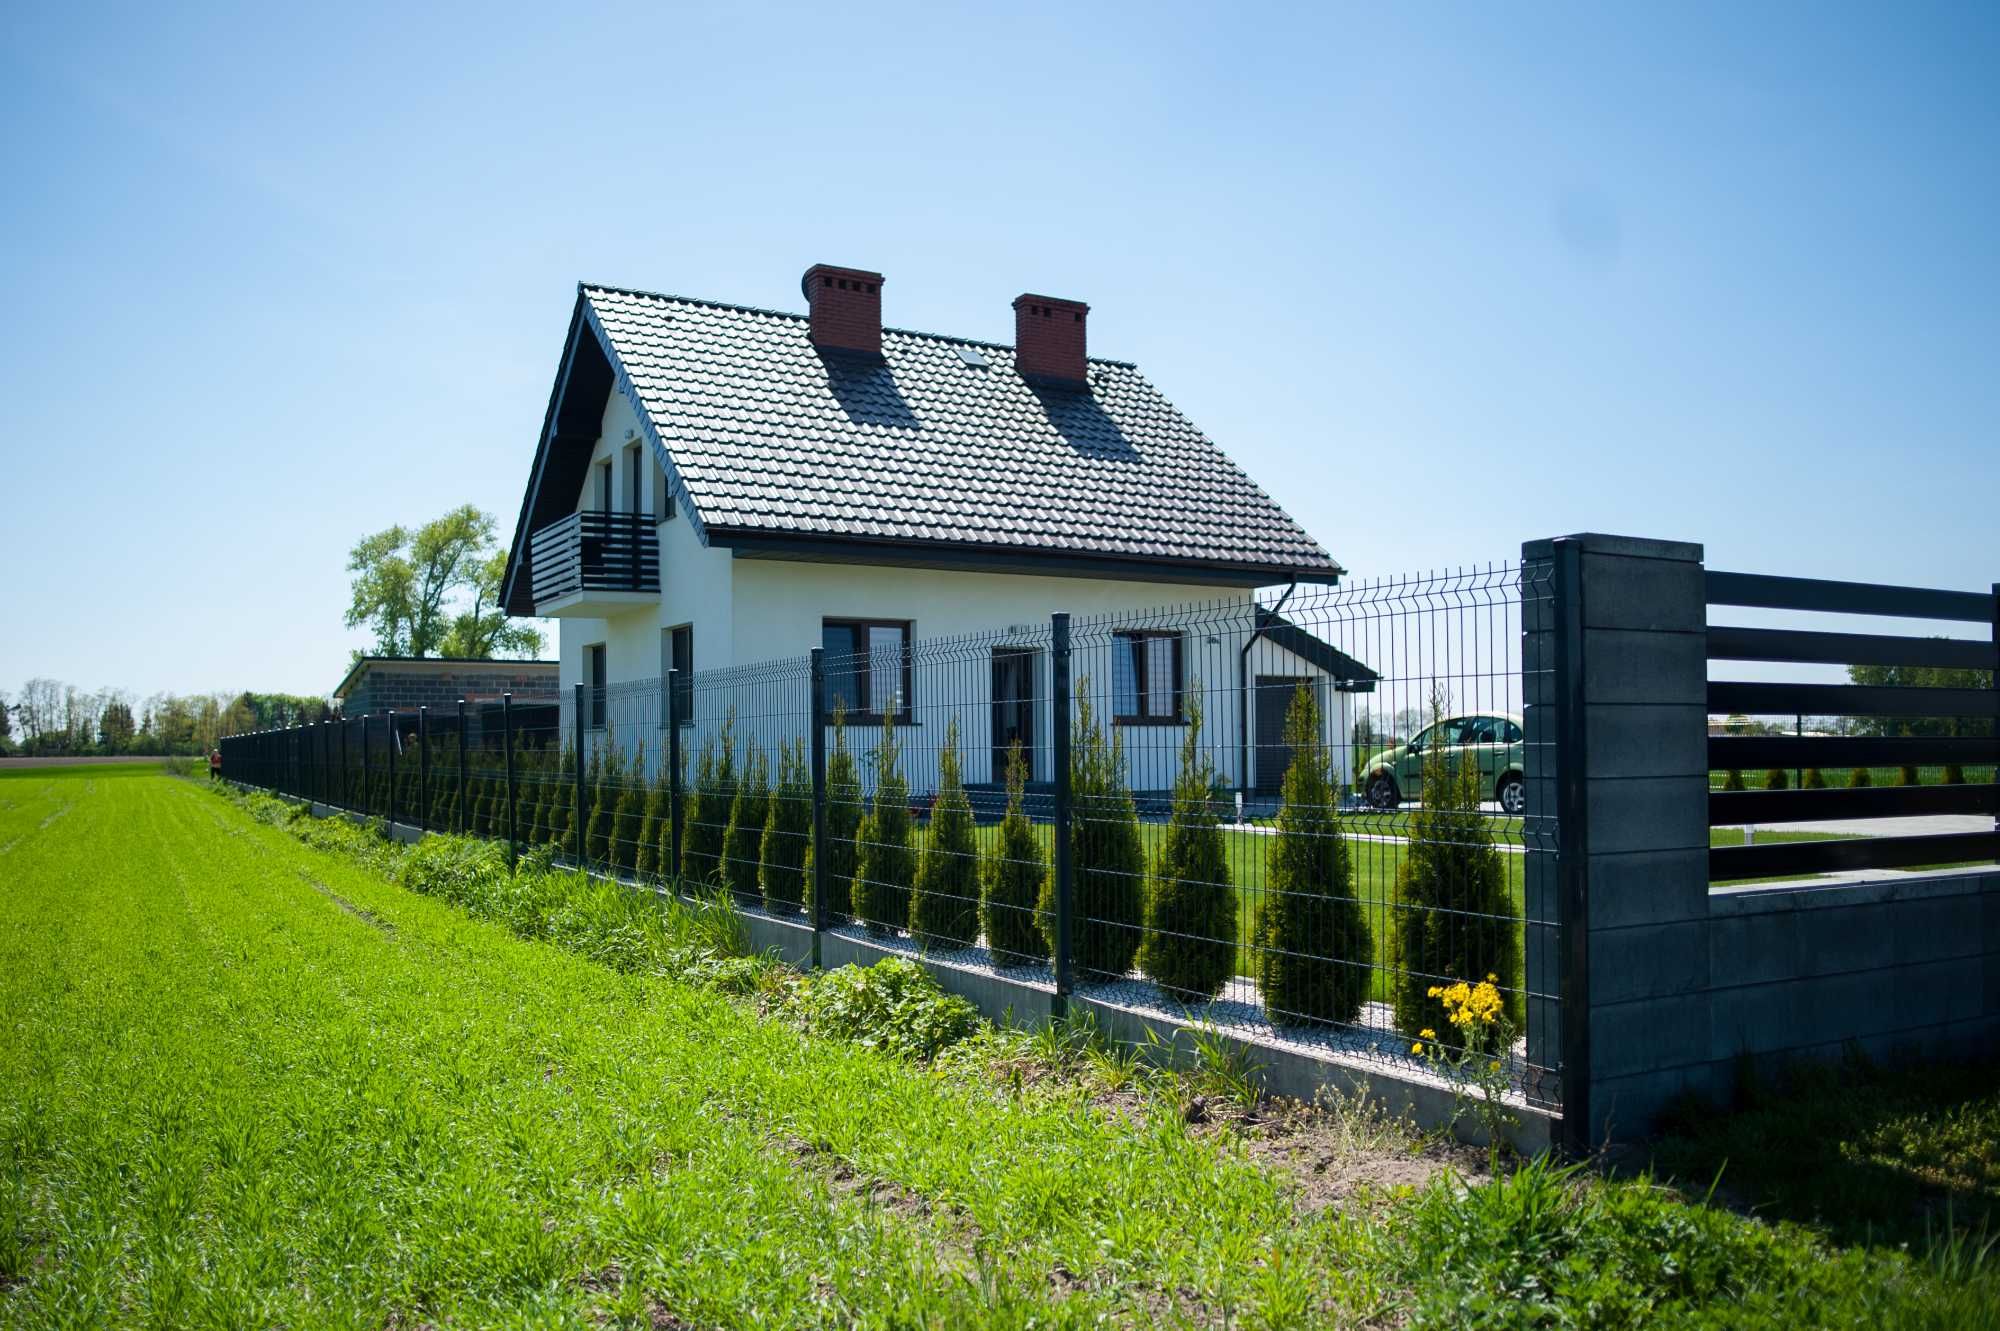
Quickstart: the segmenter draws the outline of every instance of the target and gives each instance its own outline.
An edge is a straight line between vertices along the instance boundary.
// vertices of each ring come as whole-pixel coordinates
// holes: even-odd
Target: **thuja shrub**
[[[1961,785],[1966,783],[1966,777],[1962,765],[1954,763],[1945,765],[1942,778],[1943,784],[1952,785]]]
[[[1871,770],[1864,767],[1855,767],[1850,771],[1847,783],[1848,788],[1863,788],[1872,786],[1873,782]]]
[[[1398,906],[1393,936],[1395,964],[1393,1007],[1397,1028],[1412,1037],[1447,1024],[1444,1011],[1429,990],[1459,981],[1494,977],[1493,984],[1509,995],[1509,1017],[1519,1025],[1520,954],[1502,857],[1493,842],[1489,821],[1480,811],[1481,785],[1475,761],[1448,762],[1442,744],[1425,750],[1422,802],[1410,819],[1409,842],[1396,876]]]
[[[768,813],[769,793],[769,766],[762,748],[753,741],[748,748],[732,800],[723,844],[723,876],[727,885],[744,903],[754,903],[760,898],[759,877],[760,842]]]
[[[1781,791],[1789,788],[1790,780],[1790,774],[1786,769],[1774,768],[1767,771],[1764,778],[1763,789],[1770,791]]]
[[[915,878],[916,856],[910,844],[910,820],[907,782],[899,770],[900,749],[895,737],[893,717],[884,716],[879,743],[874,753],[875,785],[872,800],[857,832],[858,844],[852,894],[854,914],[874,932],[887,934],[908,920],[910,892]]]
[[[1806,769],[1801,784],[1801,789],[1827,789],[1827,783],[1821,769],[1813,767]]]
[[[1323,737],[1320,712],[1312,689],[1301,687],[1287,710],[1286,741],[1294,756],[1281,785],[1281,802],[1268,852],[1265,898],[1257,925],[1259,983],[1267,1013],[1276,1024],[1294,1024],[1307,1021],[1354,1022],[1369,992],[1373,951],[1367,919],[1353,889],[1352,851],[1337,820],[1338,790]]]
[[[1006,769],[1007,805],[995,853],[985,859],[982,876],[981,921],[988,946],[998,965],[1022,964],[1047,959],[1050,948],[1037,907],[1049,870],[1042,847],[1025,812],[1026,763],[1018,740],[1010,748]]]
[[[1726,792],[1740,792],[1746,789],[1741,770],[1731,769],[1726,772],[1722,788]]]
[[[565,745],[556,767],[556,784],[551,792],[549,803],[550,841],[566,853],[574,854],[577,850],[575,797],[576,753],[572,746]]]
[[[801,739],[779,745],[776,778],[761,836],[759,878],[764,906],[773,913],[788,914],[797,912],[805,900],[805,865],[812,834],[812,786],[805,741]]]
[[[1907,787],[1921,785],[1919,769],[1912,765],[1905,765],[1900,768],[1899,777],[1899,785]]]
[[[826,762],[826,845],[823,849],[816,843],[808,848],[805,863],[805,903],[809,911],[816,909],[817,859],[823,852],[827,856],[825,919],[836,924],[852,916],[851,893],[857,854],[858,829],[863,815],[863,795],[857,762],[846,741],[845,703],[836,703],[831,720],[832,739]]]
[[[611,767],[615,811],[610,832],[610,859],[616,870],[629,873],[636,867],[639,832],[646,797],[645,750],[642,742],[630,762],[614,758]]]
[[[610,736],[609,732],[591,755],[584,792],[589,808],[584,833],[584,855],[589,864],[603,864],[608,858],[610,828],[615,812],[615,794],[606,776],[609,763]]]
[[[962,780],[958,723],[955,715],[949,722],[939,758],[941,781],[932,807],[929,832],[922,850],[908,919],[911,936],[926,948],[957,950],[973,945],[979,932],[980,861],[972,808]]]
[[[704,738],[696,764],[693,782],[684,806],[681,871],[684,878],[705,884],[720,882],[721,858],[736,776],[734,750],[734,711],[731,707],[717,735],[712,734]]]
[[[670,775],[666,753],[662,753],[658,769],[646,786],[637,839],[634,867],[640,875],[650,878],[659,875],[665,862],[660,850],[663,823],[670,819],[671,809]]]
[[[1238,908],[1227,865],[1226,845],[1211,796],[1216,772],[1200,746],[1202,712],[1197,691],[1188,690],[1187,715],[1164,844],[1145,905],[1145,933],[1139,966],[1164,990],[1187,1002],[1213,999],[1234,972],[1237,946]]]
[[[1121,978],[1131,969],[1143,938],[1146,861],[1133,796],[1124,779],[1122,745],[1116,734],[1107,737],[1089,702],[1087,676],[1078,681],[1071,751],[1071,847],[1074,964],[1087,974],[1100,978]],[[1052,951],[1056,927],[1053,874],[1046,880],[1038,903]]]

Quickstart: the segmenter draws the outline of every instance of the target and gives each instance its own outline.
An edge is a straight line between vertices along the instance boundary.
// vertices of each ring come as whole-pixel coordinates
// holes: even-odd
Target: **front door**
[[[995,782],[1005,782],[1010,751],[1017,742],[1030,780],[1034,774],[1034,681],[1037,652],[1031,648],[1001,647],[992,651],[992,777]]]
[[[1311,684],[1306,678],[1259,675],[1256,680],[1254,728],[1254,789],[1258,794],[1275,795],[1280,793],[1284,777],[1292,762],[1293,750],[1285,736],[1287,718],[1299,686]]]

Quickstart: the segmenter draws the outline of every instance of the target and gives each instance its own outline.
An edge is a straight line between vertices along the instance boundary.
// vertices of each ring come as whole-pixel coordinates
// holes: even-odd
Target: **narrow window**
[[[886,715],[907,722],[911,715],[912,666],[909,648],[911,624],[907,621],[881,621],[824,619],[822,637],[830,709],[844,706],[848,719],[861,723],[879,723]]]
[[[663,630],[667,638],[667,662],[670,669],[677,672],[673,705],[682,725],[693,725],[693,633],[691,625],[682,625]]]
[[[642,486],[642,453],[639,445],[635,443],[627,446],[625,453],[627,464],[627,510],[636,518],[644,513],[644,490]]]
[[[656,522],[667,522],[675,516],[675,508],[665,470],[661,467],[654,469],[654,511]]]
[[[613,512],[612,493],[612,470],[611,461],[607,458],[597,464],[598,497],[597,507],[599,512],[608,513]]]
[[[1178,724],[1182,719],[1181,695],[1183,688],[1182,636],[1174,631],[1138,630],[1116,633],[1113,644],[1113,720],[1125,724]]]
[[[606,695],[607,677],[606,648],[602,643],[585,647],[587,679],[587,690],[589,697],[589,726],[594,729],[603,729],[606,723]]]

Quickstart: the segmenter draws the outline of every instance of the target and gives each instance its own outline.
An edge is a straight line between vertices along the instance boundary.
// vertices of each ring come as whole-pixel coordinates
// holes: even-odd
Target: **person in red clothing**
[[[221,776],[222,757],[218,748],[212,748],[208,758],[211,780],[219,780]]]

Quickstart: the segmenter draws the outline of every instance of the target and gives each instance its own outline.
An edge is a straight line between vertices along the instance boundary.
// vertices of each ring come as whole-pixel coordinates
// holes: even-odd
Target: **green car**
[[[1378,808],[1394,809],[1407,799],[1420,798],[1424,755],[1435,742],[1447,746],[1446,760],[1453,763],[1469,757],[1477,761],[1482,787],[1507,815],[1520,816],[1525,806],[1523,750],[1524,733],[1519,715],[1491,713],[1449,717],[1422,731],[1411,740],[1378,753],[1365,766],[1361,784],[1369,803]]]

